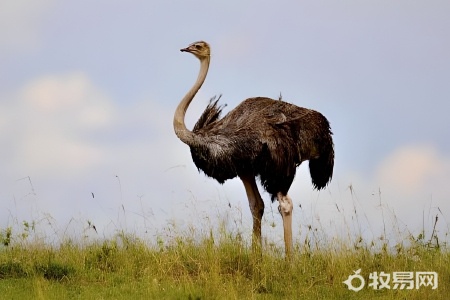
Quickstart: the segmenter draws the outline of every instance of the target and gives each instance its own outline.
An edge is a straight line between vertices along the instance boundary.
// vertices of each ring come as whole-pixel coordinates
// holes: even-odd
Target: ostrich
[[[303,161],[308,160],[313,187],[318,190],[323,189],[332,178],[334,162],[334,147],[329,122],[321,113],[282,101],[263,97],[258,97],[246,99],[224,117],[220,118],[223,107],[218,105],[218,99],[212,99],[191,131],[187,129],[184,121],[187,108],[202,85],[207,75],[210,62],[210,45],[203,41],[197,41],[180,50],[195,55],[200,61],[200,70],[197,80],[181,101],[176,109],[173,122],[174,130],[178,138],[190,147],[192,158],[197,168],[223,185],[226,180],[238,177],[242,180],[248,199],[253,221],[252,249],[261,249],[261,222],[264,211],[264,203],[258,190],[255,178],[259,177],[262,186],[271,196],[272,202],[276,198],[279,203],[278,211],[282,215],[286,257],[292,256],[292,218],[293,204],[288,192],[296,173],[296,169]]]

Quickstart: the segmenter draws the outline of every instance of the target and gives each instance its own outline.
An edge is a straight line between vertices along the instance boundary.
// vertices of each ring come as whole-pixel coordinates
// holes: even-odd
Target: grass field
[[[424,234],[406,237],[405,242],[390,248],[381,238],[378,245],[360,238],[333,240],[317,243],[307,235],[305,239],[295,245],[295,253],[290,262],[285,260],[283,247],[266,242],[261,258],[254,257],[246,239],[239,233],[233,233],[223,229],[202,234],[182,233],[169,238],[161,236],[153,245],[125,232],[120,232],[110,239],[79,242],[68,238],[60,243],[51,245],[31,236],[29,231],[36,231],[35,225],[24,222],[21,231],[10,227],[0,230],[0,299],[7,299],[447,299],[450,292],[450,252],[446,243],[433,236],[425,238]],[[422,271],[438,273],[438,287],[432,290],[432,284],[425,286],[426,281],[416,290],[416,283],[408,277]],[[359,292],[349,290],[343,282],[358,269],[366,284]],[[374,272],[384,272],[383,279],[390,288],[375,289],[372,285]],[[401,278],[397,272],[403,272],[404,288],[399,285]],[[357,288],[362,282],[355,278],[351,284]],[[410,283],[414,285],[414,289],[406,289]]]

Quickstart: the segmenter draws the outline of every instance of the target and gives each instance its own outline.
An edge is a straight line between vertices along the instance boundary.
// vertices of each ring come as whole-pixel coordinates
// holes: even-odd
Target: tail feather
[[[313,187],[318,190],[324,189],[331,180],[333,175],[334,161],[334,153],[333,144],[331,140],[326,146],[327,147],[322,148],[322,153],[318,158],[310,159],[309,163],[310,173],[312,181]]]

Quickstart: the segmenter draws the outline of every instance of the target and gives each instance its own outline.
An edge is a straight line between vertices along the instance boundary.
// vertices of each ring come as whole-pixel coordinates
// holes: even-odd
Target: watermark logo
[[[407,290],[418,289],[422,287],[427,287],[433,289],[438,289],[438,274],[435,272],[394,272],[390,273],[380,272],[372,272],[369,274],[368,287],[377,290],[385,289],[402,290],[406,289]],[[343,283],[346,284],[348,289],[357,292],[361,290],[365,287],[366,282],[364,278],[361,274],[361,269],[358,269],[346,279]]]
[[[357,269],[359,270],[354,271],[354,274],[349,276],[347,280],[342,283],[345,283],[347,285],[348,289],[357,292],[359,291],[364,287],[365,283],[365,279],[360,274],[361,269]],[[354,282],[356,278],[356,281],[359,281],[359,285],[353,285],[353,280]]]

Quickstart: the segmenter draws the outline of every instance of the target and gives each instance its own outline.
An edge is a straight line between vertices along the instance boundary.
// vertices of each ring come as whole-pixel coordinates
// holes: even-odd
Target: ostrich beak
[[[179,50],[182,52],[190,52],[189,48],[187,47],[188,48],[183,48]]]

